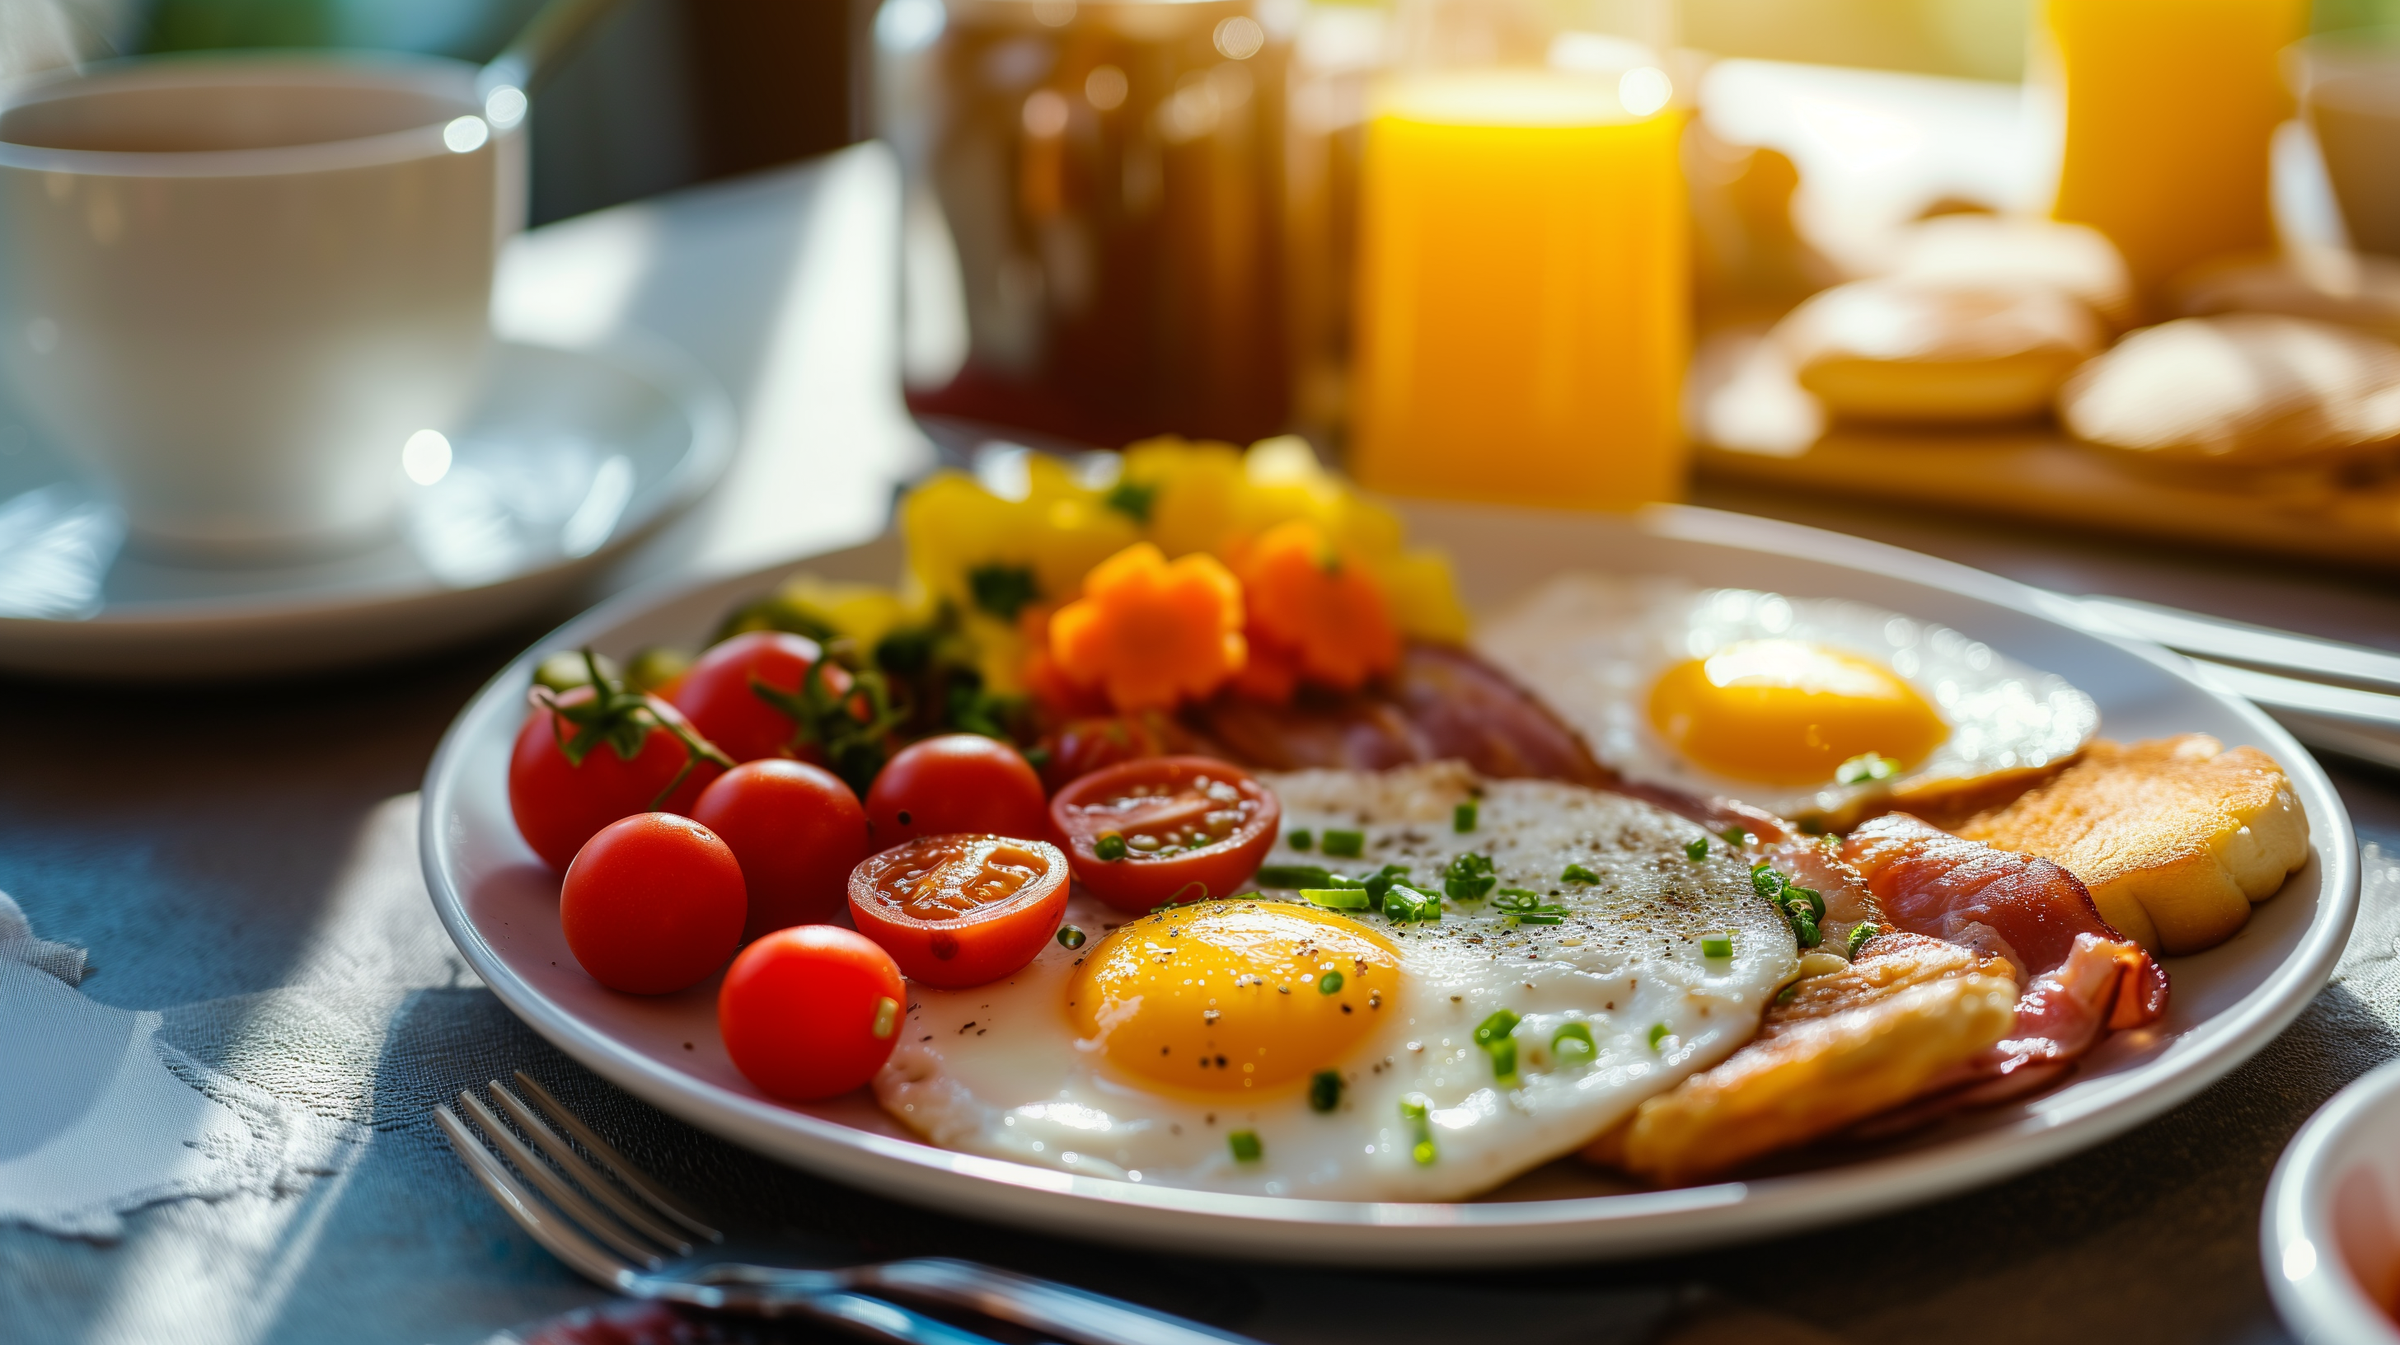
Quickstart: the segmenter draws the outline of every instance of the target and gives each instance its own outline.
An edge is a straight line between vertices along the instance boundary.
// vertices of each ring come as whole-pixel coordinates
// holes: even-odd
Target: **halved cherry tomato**
[[[849,906],[856,927],[888,952],[910,979],[939,988],[961,988],[995,981],[1027,965],[1058,930],[1068,899],[1068,863],[1058,848],[1046,842],[985,834],[923,836],[870,858],[853,870],[849,882]]]
[[[813,754],[795,749],[796,720],[770,698],[797,697],[808,669],[822,658],[820,646],[805,637],[778,631],[753,631],[728,639],[703,653],[677,683],[673,700],[699,731],[738,762],[772,757],[813,759]],[[849,688],[851,677],[845,668],[828,664],[822,673],[826,690],[837,695]]]
[[[747,906],[741,869],[729,847],[706,827],[685,817],[654,812],[621,819],[600,830],[576,855],[561,884],[560,921],[569,949],[588,973],[609,988],[635,994],[665,994],[694,985],[721,969],[739,946]]]
[[[825,768],[797,761],[762,759],[734,767],[703,791],[689,815],[721,836],[738,859],[750,902],[744,936],[752,939],[787,926],[828,921],[843,904],[849,872],[870,852],[869,831],[863,807],[848,785]]]
[[[873,1077],[892,1053],[905,1017],[906,989],[897,966],[880,947],[855,932],[832,925],[804,925],[777,931],[747,946],[727,971],[717,999],[720,1034],[734,1065],[760,1090],[783,1100],[808,1101],[852,1091]]]
[[[1278,835],[1281,813],[1277,796],[1240,769],[1209,757],[1181,756],[1137,760],[1102,769],[1070,783],[1051,801],[1052,822],[1066,842],[1075,874],[1094,895],[1122,909],[1146,912],[1165,904],[1231,895],[1255,872]]]
[[[618,819],[650,811],[689,812],[702,790],[729,765],[706,756],[715,749],[704,742],[695,746],[681,735],[692,732],[684,717],[665,701],[632,693],[619,684],[605,688],[604,722],[588,725],[574,722],[599,693],[587,685],[536,703],[515,742],[508,773],[509,802],[515,824],[532,849],[551,869],[563,872],[594,833]],[[601,736],[585,745],[579,763],[571,754],[580,736],[596,728]],[[637,744],[631,756],[618,751],[619,739]]]
[[[956,833],[982,833],[1036,840],[1050,836],[1050,820],[1040,779],[1018,750],[977,734],[955,733],[924,739],[896,753],[873,781],[865,800],[876,846],[888,848],[915,837]]]

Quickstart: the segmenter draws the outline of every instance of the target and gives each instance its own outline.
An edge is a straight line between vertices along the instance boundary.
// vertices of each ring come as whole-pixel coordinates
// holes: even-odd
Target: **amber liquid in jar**
[[[1286,44],[1268,30],[1251,1],[887,0],[877,20],[879,124],[905,167],[903,361],[911,411],[1012,425],[1101,446],[1166,432],[1247,442],[1283,428],[1288,400],[1281,237]]]

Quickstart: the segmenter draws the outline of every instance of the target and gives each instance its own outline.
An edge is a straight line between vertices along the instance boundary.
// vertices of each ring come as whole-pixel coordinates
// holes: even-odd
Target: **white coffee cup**
[[[259,554],[357,543],[390,525],[406,489],[402,447],[419,430],[446,430],[473,392],[487,346],[489,295],[498,246],[522,218],[522,148],[516,124],[494,129],[475,95],[476,68],[432,57],[257,55],[145,58],[17,90],[0,107],[0,370],[49,431],[112,488],[135,538],[170,549]]]

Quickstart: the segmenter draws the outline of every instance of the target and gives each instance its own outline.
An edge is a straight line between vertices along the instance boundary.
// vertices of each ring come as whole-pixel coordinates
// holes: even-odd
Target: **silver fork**
[[[1096,1293],[952,1258],[917,1258],[828,1269],[751,1264],[701,1252],[726,1241],[692,1207],[617,1151],[521,1069],[513,1074],[518,1092],[493,1079],[487,1086],[499,1112],[469,1091],[459,1093],[459,1106],[492,1143],[488,1148],[450,1106],[436,1106],[433,1114],[472,1173],[508,1214],[540,1244],[585,1277],[627,1296],[762,1316],[805,1316],[898,1345],[994,1345],[988,1339],[861,1291],[870,1290],[968,1310],[1084,1345],[1259,1345],[1252,1340]]]

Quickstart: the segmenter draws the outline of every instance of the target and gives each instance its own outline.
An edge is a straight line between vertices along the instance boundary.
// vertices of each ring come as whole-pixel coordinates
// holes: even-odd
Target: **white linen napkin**
[[[110,1239],[121,1233],[123,1213],[165,1200],[279,1193],[313,1173],[335,1169],[364,1139],[364,1129],[301,1112],[263,1091],[210,1070],[156,1038],[162,1015],[114,1008],[91,1000],[77,989],[87,969],[83,950],[37,938],[16,901],[0,892],[0,1219],[63,1236]]]

